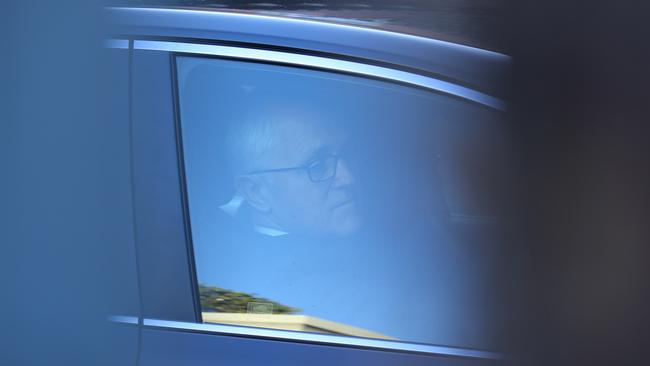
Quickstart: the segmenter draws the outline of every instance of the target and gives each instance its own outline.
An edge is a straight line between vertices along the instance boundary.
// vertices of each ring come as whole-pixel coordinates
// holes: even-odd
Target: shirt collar
[[[274,237],[279,236],[283,236],[288,234],[289,233],[278,229],[261,226],[255,225],[254,230],[262,234]]]

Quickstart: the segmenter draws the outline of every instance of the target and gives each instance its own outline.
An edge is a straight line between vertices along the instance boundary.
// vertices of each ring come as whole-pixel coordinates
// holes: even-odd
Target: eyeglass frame
[[[314,159],[300,166],[292,167],[271,169],[259,170],[250,172],[243,175],[252,175],[270,173],[290,171],[301,170],[306,170],[309,178],[311,182],[315,183],[324,182],[332,179],[336,176],[338,168],[339,159],[340,159],[339,155],[333,154],[328,154],[317,159]],[[322,179],[314,179],[310,170],[314,165],[315,163],[325,161],[330,158],[334,158],[334,167],[331,174],[327,177]]]

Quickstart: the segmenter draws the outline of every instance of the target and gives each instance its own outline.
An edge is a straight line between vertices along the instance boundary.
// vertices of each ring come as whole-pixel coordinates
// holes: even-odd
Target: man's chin
[[[355,233],[359,230],[362,225],[361,221],[358,215],[354,214],[348,214],[343,217],[338,217],[332,222],[331,231],[334,235],[339,236],[344,236],[351,235]]]

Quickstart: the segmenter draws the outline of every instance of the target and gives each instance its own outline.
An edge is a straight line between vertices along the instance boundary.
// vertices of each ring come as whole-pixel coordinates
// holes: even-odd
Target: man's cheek
[[[348,233],[355,230],[361,226],[361,218],[358,211],[358,207],[353,203],[351,203],[340,207],[337,213],[336,218],[334,222],[337,227],[336,227],[340,232]]]

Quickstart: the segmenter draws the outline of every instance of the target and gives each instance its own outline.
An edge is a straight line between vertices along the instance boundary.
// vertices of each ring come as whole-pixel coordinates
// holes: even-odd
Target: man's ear
[[[248,175],[240,175],[235,178],[235,186],[238,192],[251,207],[256,210],[265,213],[270,212],[271,208],[270,204],[265,193],[264,182],[257,177]]]

